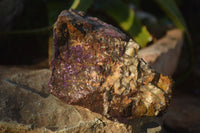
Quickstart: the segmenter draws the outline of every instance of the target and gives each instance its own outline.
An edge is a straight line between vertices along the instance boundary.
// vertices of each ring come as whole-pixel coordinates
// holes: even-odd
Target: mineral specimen
[[[146,116],[157,116],[159,113],[164,111],[168,105],[171,95],[171,90],[172,82],[170,78],[157,73],[147,64],[141,59],[137,57],[137,53],[139,46],[130,38],[118,29],[111,25],[107,24],[96,18],[88,16],[82,12],[73,10],[66,11],[65,9],[59,16],[53,30],[54,48],[54,54],[52,60],[52,75],[49,84],[49,89],[51,93],[66,103],[74,105],[79,105],[88,108],[93,111],[99,113],[118,119],[118,120],[136,118]]]

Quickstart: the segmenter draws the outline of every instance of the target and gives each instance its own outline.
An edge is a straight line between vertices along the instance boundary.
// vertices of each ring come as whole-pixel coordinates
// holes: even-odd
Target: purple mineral
[[[83,12],[72,10],[66,11],[65,9],[59,16],[53,30],[54,48],[54,54],[52,60],[52,75],[49,84],[49,89],[51,93],[67,104],[78,105],[88,108],[95,112],[110,116],[119,120],[122,118],[126,119],[135,118],[146,116],[157,116],[159,113],[164,111],[168,105],[171,95],[171,89],[172,83],[171,79],[156,72],[147,64],[141,59],[137,58],[137,51],[139,46],[130,38],[118,29],[111,25],[107,24],[96,18],[85,15]]]

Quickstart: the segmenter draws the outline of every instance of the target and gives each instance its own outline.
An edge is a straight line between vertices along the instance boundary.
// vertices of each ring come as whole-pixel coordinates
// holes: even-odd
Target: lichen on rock
[[[140,46],[118,29],[111,25],[105,23],[97,18],[88,16],[82,12],[73,10],[64,10],[59,16],[53,30],[54,48],[54,53],[51,66],[52,74],[49,84],[49,92],[68,104],[79,105],[88,108],[92,111],[116,118],[120,121],[146,116],[157,116],[159,113],[164,111],[168,105],[171,95],[172,82],[170,78],[154,71],[150,66],[137,56],[137,52]]]

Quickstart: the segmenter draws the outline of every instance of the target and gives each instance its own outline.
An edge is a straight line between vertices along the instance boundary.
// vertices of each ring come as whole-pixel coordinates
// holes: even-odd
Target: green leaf
[[[94,0],[74,0],[74,1],[71,6],[70,8],[82,11],[85,11],[92,5],[93,1]]]
[[[184,31],[188,32],[186,24],[183,17],[176,4],[174,0],[155,0],[161,7],[165,12],[171,19],[177,27],[183,31]]]
[[[135,12],[124,3],[120,0],[110,0],[104,1],[98,0],[97,3],[100,8],[116,21],[123,30],[130,34],[133,38],[141,47],[145,47],[147,43],[151,41],[152,40],[152,36],[151,35],[146,28],[146,27],[143,26],[139,20],[135,15]]]
[[[141,30],[137,35],[136,37],[135,35],[135,41],[139,43],[141,47],[142,48],[146,46],[148,42],[152,41],[152,36],[151,35],[146,28],[146,26],[142,26]]]

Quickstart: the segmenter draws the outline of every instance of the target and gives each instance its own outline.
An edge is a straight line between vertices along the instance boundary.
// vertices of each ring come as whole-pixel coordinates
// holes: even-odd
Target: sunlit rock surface
[[[119,30],[111,25],[105,23],[96,18],[85,15],[84,13],[72,10],[68,11],[65,10],[60,14],[56,23],[55,24],[53,33],[54,39],[54,52],[51,69],[52,69],[52,75],[49,84],[49,91],[54,95],[63,101],[68,104],[79,105],[87,108],[95,112],[100,113],[112,118],[116,118],[120,121],[124,121],[128,119],[146,116],[157,116],[159,113],[164,111],[168,105],[170,100],[172,83],[171,79],[156,72],[152,69],[141,59],[137,57],[137,53],[139,46],[134,41]]]

